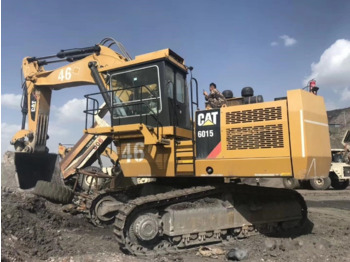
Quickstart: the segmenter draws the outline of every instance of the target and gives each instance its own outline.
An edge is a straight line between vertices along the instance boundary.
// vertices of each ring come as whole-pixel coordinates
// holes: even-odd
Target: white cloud
[[[344,101],[349,101],[350,103],[350,91],[348,87],[347,87],[344,89],[343,90],[341,94],[341,100]]]
[[[19,109],[20,107],[21,99],[22,95],[18,94],[5,94],[1,95],[1,105],[7,108],[12,109]]]
[[[269,44],[272,46],[278,46],[280,44],[278,42],[274,41]]]
[[[2,123],[1,124],[1,147],[2,155],[8,150],[14,151],[14,149],[13,145],[10,144],[10,142],[15,133],[20,130],[20,125],[10,124],[4,122]]]
[[[51,112],[49,128],[48,132],[49,138],[47,141],[47,146],[50,150],[50,152],[56,153],[58,149],[58,143],[76,143],[80,138],[83,134],[85,115],[83,112],[86,108],[86,99],[81,99],[73,98],[60,107],[51,106]]]
[[[284,44],[286,47],[295,45],[297,42],[297,40],[287,35],[283,35],[279,37],[284,41]]]
[[[9,124],[4,122],[2,123],[1,124],[1,133],[2,137],[7,136],[8,136],[12,138],[12,137],[16,132],[20,130],[20,125],[13,124]]]
[[[70,134],[70,131],[67,129],[62,127],[62,125],[56,125],[58,124],[54,122],[49,124],[48,134],[51,136],[65,136]]]
[[[86,108],[86,100],[84,99],[79,99],[75,98],[71,100],[70,100],[60,107],[52,107],[52,111],[53,111],[59,123],[77,122],[81,122],[85,121],[85,115],[83,112]]]
[[[341,95],[341,100],[350,100],[350,40],[340,39],[333,43],[330,47],[324,51],[320,58],[319,62],[311,64],[311,74],[304,79],[303,84],[306,85],[309,80],[314,78],[317,82],[317,86],[323,89],[328,89],[333,91],[339,95]]]

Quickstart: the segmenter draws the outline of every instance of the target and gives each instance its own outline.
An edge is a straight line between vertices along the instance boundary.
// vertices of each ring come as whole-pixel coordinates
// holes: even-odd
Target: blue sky
[[[238,97],[243,86],[252,86],[257,94],[262,94],[267,101],[280,96],[285,96],[287,90],[301,88],[305,80],[315,75],[320,89],[319,94],[324,96],[328,109],[350,107],[350,1],[321,1],[317,0],[301,1],[273,0],[259,1],[209,1],[205,0],[197,1],[104,1],[33,1],[2,0],[1,19],[2,53],[1,57],[2,131],[2,152],[9,147],[8,141],[20,126],[21,116],[18,103],[21,83],[20,70],[22,59],[26,56],[43,56],[56,53],[62,49],[90,46],[97,43],[106,36],[114,37],[123,44],[132,56],[167,48],[171,48],[185,59],[186,64],[194,67],[194,76],[199,80],[200,90],[207,89],[210,82],[215,82],[219,90],[231,89]],[[81,135],[84,124],[84,114],[72,114],[81,108],[84,94],[97,91],[97,86],[73,88],[54,92],[52,100],[53,108],[51,116],[49,148],[52,152],[56,152],[58,142],[67,143],[75,143]],[[58,116],[68,112],[72,113],[66,122]],[[341,61],[332,63],[337,56]]]

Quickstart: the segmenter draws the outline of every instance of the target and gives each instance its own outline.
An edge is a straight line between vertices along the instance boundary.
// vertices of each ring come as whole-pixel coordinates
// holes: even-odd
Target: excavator
[[[200,245],[206,245],[229,241],[259,233],[265,234],[294,233],[301,229],[307,221],[307,206],[302,196],[297,191],[281,188],[260,187],[239,183],[242,178],[300,178],[327,177],[331,160],[327,116],[323,98],[301,89],[287,91],[286,96],[269,102],[263,102],[262,96],[254,96],[252,89],[242,89],[242,98],[227,97],[227,106],[219,108],[200,110],[198,99],[198,81],[192,75],[193,67],[186,65],[183,58],[170,49],[166,49],[137,56],[133,60],[122,47],[119,53],[110,48],[118,41],[107,38],[92,47],[63,50],[52,56],[24,58],[22,66],[24,77],[23,92],[24,96],[22,130],[15,134],[11,142],[16,149],[15,163],[21,188],[28,189],[45,180],[48,188],[56,181],[55,177],[62,176],[57,168],[57,155],[48,153],[47,146],[51,95],[53,91],[77,86],[96,85],[99,92],[86,95],[85,134],[108,137],[118,157],[113,168],[113,176],[129,178],[155,178],[155,182],[116,189],[113,185],[101,191],[93,201],[90,211],[94,217],[104,223],[114,223],[114,234],[122,250],[133,255],[144,256],[188,249]],[[103,103],[110,126],[95,125]],[[44,69],[45,64],[69,62],[63,66],[50,71]],[[60,191],[48,190],[53,195]],[[28,128],[24,128],[28,116]]]

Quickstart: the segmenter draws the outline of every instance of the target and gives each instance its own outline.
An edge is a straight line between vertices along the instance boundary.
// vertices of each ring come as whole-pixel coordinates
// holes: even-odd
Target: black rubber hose
[[[26,83],[24,82],[22,86],[22,91],[23,89],[21,103],[22,120],[22,124],[21,129],[23,130],[25,129],[26,117],[28,113],[28,97]]]

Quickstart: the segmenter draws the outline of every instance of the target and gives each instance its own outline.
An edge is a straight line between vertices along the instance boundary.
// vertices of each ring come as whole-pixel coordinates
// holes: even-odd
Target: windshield
[[[112,104],[114,108],[113,116],[114,118],[138,115],[143,114],[156,114],[159,107],[159,113],[161,110],[160,95],[159,70],[157,66],[151,66],[146,68],[137,69],[120,73],[113,74],[111,77],[111,90],[114,90],[112,100]]]

